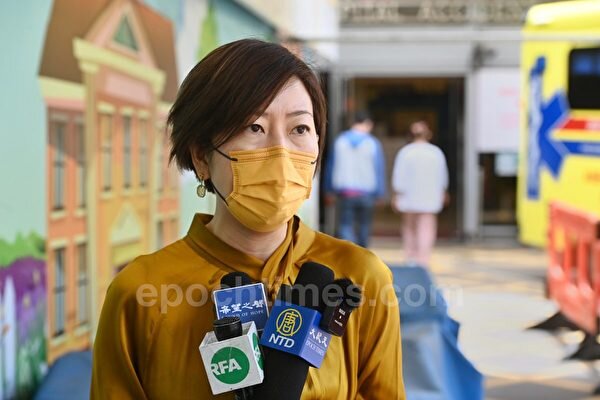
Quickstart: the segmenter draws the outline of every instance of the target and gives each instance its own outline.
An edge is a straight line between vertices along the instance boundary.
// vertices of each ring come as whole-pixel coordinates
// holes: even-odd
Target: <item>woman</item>
[[[334,271],[337,278],[349,278],[362,286],[366,302],[352,314],[344,337],[332,339],[322,367],[310,370],[302,395],[302,399],[404,399],[397,299],[391,287],[391,272],[377,257],[365,249],[311,230],[293,215],[311,192],[311,184],[324,144],[326,110],[324,98],[317,79],[307,65],[281,46],[256,40],[240,40],[218,48],[197,64],[184,81],[169,117],[172,147],[171,156],[181,169],[194,170],[199,180],[198,195],[203,198],[205,191],[216,192],[218,199],[214,216],[197,214],[184,238],[152,254],[137,258],[116,276],[107,293],[95,342],[92,387],[92,399],[205,399],[213,398],[198,349],[205,334],[212,329],[214,311],[205,294],[218,287],[222,276],[233,271],[245,272],[256,281],[264,281],[271,301],[282,283],[293,284],[302,264],[310,260],[326,265]],[[232,398],[231,393],[216,398]]]
[[[408,264],[418,264],[426,267],[430,265],[431,254],[437,235],[437,215],[449,203],[448,186],[448,172],[446,159],[440,148],[430,143],[432,133],[427,122],[420,120],[411,124],[410,131],[412,142],[401,149],[397,154],[394,164],[392,179],[394,194],[391,204],[393,210],[398,213],[402,213],[403,223],[402,229],[405,254]]]

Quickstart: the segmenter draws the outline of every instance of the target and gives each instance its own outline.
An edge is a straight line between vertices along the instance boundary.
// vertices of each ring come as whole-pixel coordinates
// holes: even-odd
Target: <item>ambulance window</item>
[[[600,48],[586,48],[584,49],[576,49],[572,50],[569,56],[569,80],[568,95],[571,108],[576,109],[600,109],[600,73]]]

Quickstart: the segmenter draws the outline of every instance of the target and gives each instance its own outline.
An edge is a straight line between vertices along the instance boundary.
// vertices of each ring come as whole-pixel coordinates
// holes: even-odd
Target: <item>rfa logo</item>
[[[236,384],[241,382],[248,376],[250,369],[250,364],[248,359],[244,352],[237,348],[233,347],[224,347],[215,353],[211,361],[211,371],[218,380],[226,384]]]
[[[255,357],[258,363],[259,368],[262,370],[264,369],[263,366],[263,360],[259,345],[259,340],[258,336],[255,332],[252,337],[253,341],[253,349]]]

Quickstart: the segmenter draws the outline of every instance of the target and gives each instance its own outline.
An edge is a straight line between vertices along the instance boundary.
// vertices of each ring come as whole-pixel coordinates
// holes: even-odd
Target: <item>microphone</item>
[[[266,295],[263,283],[253,283],[249,276],[245,273],[241,272],[232,272],[222,277],[220,289],[213,291],[213,299],[215,306],[217,319],[235,316],[239,317],[242,323],[254,322],[259,333],[263,330],[269,315]]]
[[[334,274],[332,270],[320,264],[310,262],[303,264],[293,287],[282,286],[265,327],[261,340],[265,356],[265,377],[262,384],[254,388],[255,399],[273,400],[286,399],[300,399],[310,365],[319,367],[325,354],[331,336],[319,327],[321,313],[325,307],[323,296],[326,286],[333,282]]]
[[[353,283],[349,278],[335,280],[326,294],[327,299],[327,303],[320,322],[320,327],[327,332],[336,336],[341,336],[344,334],[347,322],[352,311],[360,306],[362,299],[362,292],[361,288]]]
[[[254,321],[243,324],[238,316],[217,319],[213,323],[213,331],[206,334],[199,348],[213,396],[235,390],[235,400],[252,400],[252,387],[262,382],[264,377],[263,360],[258,343],[258,336]]]
[[[221,289],[233,288],[252,284],[253,283],[249,276],[243,272],[235,271],[224,275],[221,279]]]
[[[236,337],[241,336],[243,331],[241,321],[239,317],[226,317],[219,320],[215,320],[213,323],[213,329],[216,337],[218,341],[223,341],[232,338]]]

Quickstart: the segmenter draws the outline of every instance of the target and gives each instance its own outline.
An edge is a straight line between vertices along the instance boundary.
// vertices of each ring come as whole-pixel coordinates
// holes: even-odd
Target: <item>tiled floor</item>
[[[600,399],[591,395],[600,379],[596,371],[600,369],[600,362],[596,364],[562,360],[575,349],[582,335],[578,332],[566,334],[556,337],[544,332],[528,330],[526,328],[552,315],[556,310],[554,304],[544,297],[544,287],[546,256],[542,250],[525,248],[509,243],[499,244],[466,245],[441,245],[436,249],[431,268],[437,282],[446,295],[451,316],[461,323],[459,343],[466,356],[486,377],[486,400],[575,400]],[[399,265],[403,260],[399,241],[395,239],[374,239],[371,248],[389,265]]]

